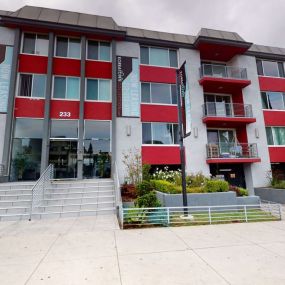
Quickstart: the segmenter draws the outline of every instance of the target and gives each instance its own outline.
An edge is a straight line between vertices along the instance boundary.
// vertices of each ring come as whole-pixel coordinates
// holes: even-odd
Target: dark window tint
[[[151,91],[152,103],[158,103],[167,104],[171,104],[170,88],[169,84],[166,84],[155,83],[151,84]]]
[[[267,92],[268,100],[269,109],[280,109],[280,110],[284,109],[283,97],[283,93],[279,92]]]
[[[19,96],[31,97],[32,83],[32,75],[25,74],[21,74],[20,77],[20,83]]]
[[[54,93],[53,97],[56,98],[65,98],[66,90],[66,78],[62,77],[55,77],[54,80]]]
[[[43,120],[39,119],[31,119],[17,118],[16,121],[15,125],[14,138],[42,138],[43,134]]]
[[[36,35],[32,34],[24,34],[23,52],[24,53],[34,54],[35,53],[35,49]]]
[[[284,67],[283,62],[278,62],[278,66],[279,74],[280,77],[285,77],[284,71]]]
[[[272,128],[270,127],[266,127],[266,132],[268,145],[274,145],[272,130]]]
[[[98,60],[98,42],[94,41],[88,41],[88,59]]]
[[[177,98],[176,85],[172,84],[171,86],[171,90],[172,104],[177,104]]]
[[[262,77],[263,74],[262,61],[258,59],[256,60],[257,68],[258,75],[261,75]]]
[[[98,80],[88,79],[87,82],[87,92],[86,99],[89,100],[98,100]]]
[[[173,124],[173,138],[174,144],[179,144],[179,131],[178,126],[177,124]]]
[[[149,64],[149,48],[145,47],[141,47],[140,50],[141,63],[144,64]]]
[[[68,40],[67,38],[57,37],[56,54],[56,56],[65,57],[67,57],[68,47]]]
[[[151,102],[150,97],[150,83],[142,83],[141,86],[141,101],[145,103],[149,103]]]
[[[151,123],[143,123],[142,126],[142,134],[143,144],[150,144],[152,143],[151,132]]]
[[[99,59],[102,60],[106,61],[110,61],[110,43],[106,42],[100,42],[100,54]]]
[[[177,54],[176,50],[169,50],[170,64],[171,67],[177,67],[178,65],[177,58]]]
[[[279,73],[278,66],[277,62],[271,61],[264,61],[262,62],[264,74],[266,76],[279,77]]]
[[[266,92],[261,92],[262,106],[264,109],[268,109],[267,95]]]
[[[77,138],[78,136],[78,121],[76,120],[51,120],[51,138]]]

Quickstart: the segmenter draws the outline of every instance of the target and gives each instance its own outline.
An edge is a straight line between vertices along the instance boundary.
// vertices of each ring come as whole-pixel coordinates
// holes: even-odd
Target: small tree
[[[134,148],[124,152],[123,153],[123,157],[122,161],[126,168],[127,174],[127,178],[126,176],[127,182],[131,184],[136,185],[141,182],[142,178],[142,163],[141,154],[139,150],[140,149]]]

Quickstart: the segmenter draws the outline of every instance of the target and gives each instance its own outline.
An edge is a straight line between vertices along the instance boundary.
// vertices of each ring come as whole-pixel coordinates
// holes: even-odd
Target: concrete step
[[[84,186],[79,186],[61,187],[54,187],[52,184],[52,187],[47,187],[46,190],[50,192],[59,192],[63,193],[76,192],[85,191],[83,192],[94,191],[101,191],[114,189],[114,185],[100,185],[94,186],[90,185],[83,187]]]
[[[114,195],[114,190],[107,190],[105,191],[90,191],[86,192],[82,191],[80,192],[62,193],[58,192],[54,193],[54,192],[45,193],[45,198],[52,198],[56,199],[67,198],[82,198],[86,197],[86,198],[90,197],[91,198],[103,196],[108,195]]]
[[[13,207],[29,207],[31,204],[31,200],[3,200],[1,201],[0,202],[0,208]]]

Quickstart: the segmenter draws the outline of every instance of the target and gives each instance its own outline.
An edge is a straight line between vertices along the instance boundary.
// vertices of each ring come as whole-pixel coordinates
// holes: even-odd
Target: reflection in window
[[[48,54],[48,47],[49,39],[47,35],[46,35],[33,34],[25,33],[23,37],[23,44],[22,51],[23,53],[32,54],[42,55],[47,56]]]
[[[266,127],[266,131],[267,137],[268,145],[285,145],[285,127]]]
[[[62,138],[77,139],[78,137],[78,121],[76,120],[51,120],[51,133],[50,137],[53,138],[61,139]]]
[[[66,99],[75,100],[79,99],[80,87],[80,82],[79,78],[75,77],[62,77],[56,76],[55,75],[54,80],[53,98],[62,99]]]
[[[32,74],[20,74],[18,96],[29,97],[38,97],[43,98],[45,97],[46,87],[46,75]]]
[[[106,61],[110,61],[111,59],[111,50],[110,43],[108,42],[100,42],[96,41],[88,40],[87,59],[98,60]]]
[[[281,92],[261,92],[262,100],[262,105],[264,109],[269,109],[284,110],[285,108],[285,94]]]
[[[284,64],[283,62],[279,62],[266,60],[257,59],[256,62],[258,75],[264,76],[279,77],[285,77],[284,68]]]
[[[57,37],[56,42],[56,56],[63,57],[76,58],[80,58],[81,50],[81,43],[80,39],[72,38],[61,37]]]
[[[111,82],[110,80],[96,79],[87,79],[86,90],[86,98],[87,100],[102,101],[111,101]]]

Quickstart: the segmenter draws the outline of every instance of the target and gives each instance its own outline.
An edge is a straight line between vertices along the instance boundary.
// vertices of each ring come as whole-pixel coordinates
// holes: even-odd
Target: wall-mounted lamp
[[[193,133],[195,138],[198,138],[198,128],[196,127],[193,128]]]
[[[256,127],[255,129],[255,137],[258,138],[259,138],[259,131]]]
[[[127,136],[131,136],[131,127],[132,126],[128,125],[126,127],[126,134]]]

